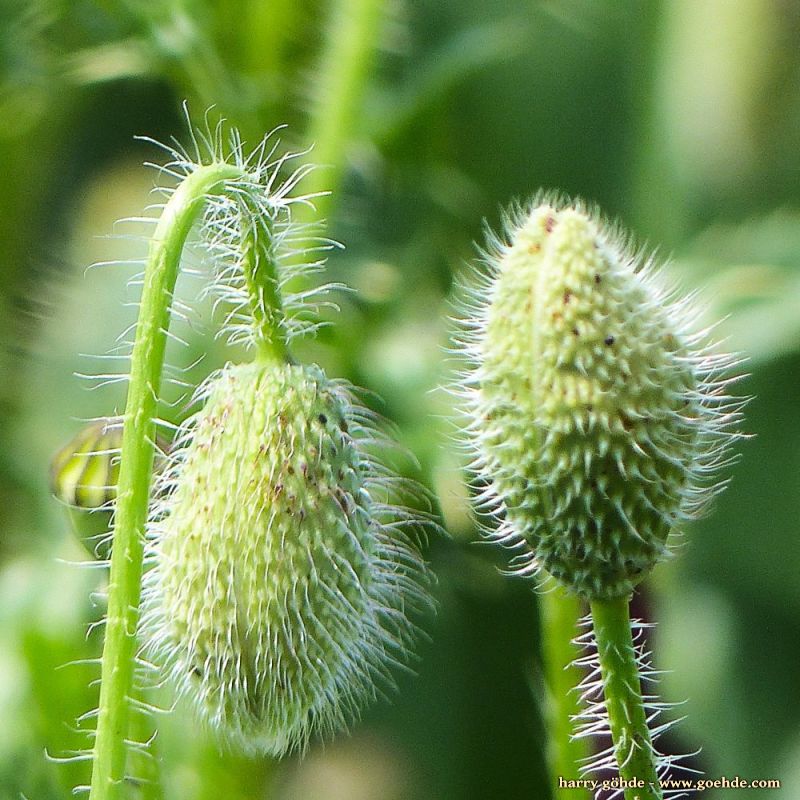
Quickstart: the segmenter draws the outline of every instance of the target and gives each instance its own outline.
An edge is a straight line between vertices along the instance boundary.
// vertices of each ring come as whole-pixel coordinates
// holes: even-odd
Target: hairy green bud
[[[305,744],[311,732],[341,727],[388,675],[389,664],[404,655],[414,631],[405,611],[427,603],[423,564],[402,530],[404,522],[417,522],[414,516],[382,501],[394,482],[369,451],[378,434],[346,388],[327,379],[318,367],[259,362],[228,367],[207,382],[205,403],[179,438],[175,465],[165,476],[164,500],[153,511],[151,557],[154,567],[145,578],[144,627],[150,647],[168,667],[180,691],[221,736],[249,751],[280,754]]]
[[[726,449],[742,403],[727,396],[725,373],[733,359],[711,354],[705,343],[707,331],[693,331],[694,314],[686,301],[674,301],[659,287],[650,262],[628,249],[619,236],[579,207],[544,203],[512,223],[509,244],[497,243],[489,257],[490,276],[476,295],[464,342],[472,365],[465,382],[470,417],[469,440],[474,449],[476,472],[489,483],[483,497],[503,520],[496,536],[523,549],[521,571],[544,569],[570,589],[590,599],[626,595],[667,552],[667,537],[683,520],[696,516],[723,484],[713,482],[713,476],[728,460]]]

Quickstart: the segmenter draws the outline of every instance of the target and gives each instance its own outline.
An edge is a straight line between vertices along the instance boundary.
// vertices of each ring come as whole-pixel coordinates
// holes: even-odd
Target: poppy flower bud
[[[714,483],[714,474],[729,461],[726,452],[742,403],[727,396],[725,372],[732,363],[731,357],[713,355],[706,344],[707,332],[693,330],[695,314],[687,302],[673,300],[660,289],[650,263],[628,249],[617,234],[579,207],[544,203],[514,224],[508,245],[499,245],[489,259],[491,274],[478,300],[466,346],[472,364],[466,384],[472,422],[468,432],[478,474],[489,483],[488,498],[504,519],[497,536],[523,548],[523,571],[543,568],[571,590],[590,599],[626,595],[667,552],[667,537],[683,520],[696,516],[724,484]]]
[[[279,754],[304,745],[312,732],[340,727],[374,691],[390,663],[404,655],[413,631],[406,610],[426,601],[424,568],[417,552],[397,527],[403,516],[378,498],[388,482],[367,449],[373,436],[362,409],[317,367],[258,362],[227,367],[208,382],[206,401],[180,439],[175,465],[161,480],[170,484],[154,514],[150,557],[154,567],[145,577],[144,628],[151,647],[170,671],[180,691],[221,736],[248,751]]]

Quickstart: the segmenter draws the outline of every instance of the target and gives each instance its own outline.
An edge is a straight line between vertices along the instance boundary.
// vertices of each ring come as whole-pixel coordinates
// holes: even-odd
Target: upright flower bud
[[[340,727],[374,691],[392,661],[403,657],[413,631],[407,610],[426,602],[423,562],[400,529],[405,515],[382,500],[392,482],[367,450],[376,433],[369,425],[367,413],[317,367],[259,361],[226,368],[208,382],[206,402],[179,438],[176,463],[160,482],[167,487],[153,515],[151,557],[155,567],[145,576],[144,625],[151,646],[170,671],[180,691],[219,734],[247,750],[278,755],[304,745],[312,731]]]
[[[621,242],[619,236],[579,207],[544,204],[533,209],[511,227],[509,244],[498,245],[488,259],[491,272],[464,340],[472,364],[466,385],[472,421],[469,431],[477,471],[489,484],[488,499],[505,519],[497,536],[521,546],[526,555],[522,570],[543,568],[571,590],[590,599],[626,595],[667,552],[667,537],[682,520],[695,516],[721,487],[712,477],[725,462],[730,426],[738,420],[741,403],[727,396],[723,374],[733,359],[710,354],[705,344],[706,332],[693,332],[694,315],[687,303],[671,300],[658,286],[650,265]]]

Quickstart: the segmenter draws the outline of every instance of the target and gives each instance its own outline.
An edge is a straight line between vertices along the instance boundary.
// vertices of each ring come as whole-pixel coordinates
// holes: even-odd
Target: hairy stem
[[[283,327],[284,317],[273,239],[270,222],[253,215],[242,222],[242,255],[241,266],[246,280],[258,357],[270,361],[285,361],[289,359],[288,347]]]
[[[136,749],[131,751],[129,768],[138,790],[137,795],[137,800],[164,800],[163,788],[161,784],[161,773],[157,742],[154,735],[152,718],[142,710],[132,709],[129,727],[132,740],[143,744],[147,743],[146,749]],[[147,703],[147,696],[145,692],[138,692],[138,699]]]
[[[650,734],[641,689],[640,674],[632,637],[628,596],[603,600],[592,600],[591,607],[595,638],[597,645],[604,692],[615,754],[621,778],[628,782],[644,782],[644,787],[625,788],[624,800],[662,800]]]
[[[541,628],[542,656],[546,688],[544,708],[548,736],[547,755],[553,786],[558,785],[558,779],[577,780],[579,766],[590,754],[587,738],[573,739],[574,730],[573,718],[581,712],[579,693],[576,689],[583,676],[574,663],[579,651],[573,641],[578,632],[577,625],[581,615],[581,602],[579,598],[568,593],[558,585],[539,596]],[[574,789],[570,796],[577,800],[589,800],[592,796],[590,790]]]
[[[108,608],[101,672],[101,683],[90,800],[112,800],[120,796],[125,776],[126,750],[130,711],[129,707],[136,652],[136,636],[141,588],[144,528],[147,516],[154,452],[155,423],[172,298],[184,244],[208,194],[220,190],[226,181],[241,177],[239,167],[216,163],[196,168],[176,190],[165,207],[150,244],[132,358],[129,388],[125,413],[115,526],[108,591]]]

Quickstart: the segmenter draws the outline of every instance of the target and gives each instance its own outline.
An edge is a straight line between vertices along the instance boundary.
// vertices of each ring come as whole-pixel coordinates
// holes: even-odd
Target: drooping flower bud
[[[365,410],[355,404],[349,392],[312,366],[258,362],[227,367],[207,383],[205,404],[185,429],[174,466],[161,482],[170,484],[153,515],[151,557],[153,568],[145,577],[144,628],[152,651],[166,664],[180,691],[221,736],[247,750],[278,755],[305,744],[311,732],[341,727],[386,676],[389,664],[403,657],[414,631],[406,612],[427,602],[424,565],[401,529],[415,517],[384,503],[392,483],[369,450],[376,435]]]
[[[681,521],[697,515],[723,484],[713,484],[713,475],[727,462],[726,449],[742,403],[727,396],[725,373],[733,359],[711,354],[705,342],[707,333],[693,331],[694,314],[686,301],[673,301],[659,288],[650,265],[621,242],[619,236],[579,207],[544,203],[513,224],[509,243],[498,245],[488,259],[491,272],[470,319],[465,344],[472,365],[466,381],[476,471],[489,485],[485,498],[504,519],[496,536],[524,548],[522,571],[545,570],[575,592],[590,599],[626,595],[667,551],[667,537]]]

